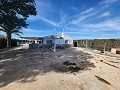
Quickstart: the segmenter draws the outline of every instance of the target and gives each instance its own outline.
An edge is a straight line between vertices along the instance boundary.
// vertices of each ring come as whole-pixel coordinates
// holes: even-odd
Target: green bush
[[[110,51],[112,47],[113,48],[120,48],[120,39],[95,39],[93,40],[87,40],[88,44],[88,48],[91,48],[96,50],[100,50],[100,51],[104,50],[104,46],[106,42],[106,51]],[[74,42],[78,42],[78,47],[84,47],[85,49],[83,42],[86,43],[86,40],[74,40]]]

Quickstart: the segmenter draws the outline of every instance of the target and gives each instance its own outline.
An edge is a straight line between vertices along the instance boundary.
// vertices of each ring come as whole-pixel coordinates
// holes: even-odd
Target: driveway
[[[4,52],[4,50],[0,52],[0,90],[120,90],[120,58],[96,54],[92,52],[85,50],[81,48],[70,48],[57,50],[57,52],[53,52],[48,49],[40,48],[42,49],[27,49],[9,50],[8,52]]]

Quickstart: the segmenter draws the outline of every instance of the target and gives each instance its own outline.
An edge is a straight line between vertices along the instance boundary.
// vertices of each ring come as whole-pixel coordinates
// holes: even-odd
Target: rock
[[[71,65],[70,65],[68,69],[72,72],[78,72],[80,69],[81,68]]]
[[[103,60],[100,60],[100,62],[103,62]]]
[[[74,65],[75,67],[76,63],[71,63],[70,61],[66,61],[64,62],[63,63],[63,64],[69,66],[70,65]]]

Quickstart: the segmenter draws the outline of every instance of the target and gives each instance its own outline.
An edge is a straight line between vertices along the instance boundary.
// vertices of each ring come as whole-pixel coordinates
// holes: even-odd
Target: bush
[[[96,39],[92,40],[87,40],[88,44],[88,48],[90,48],[102,51],[104,50],[104,46],[106,42],[106,51],[110,51],[112,47],[113,48],[120,48],[120,39]],[[83,44],[83,41],[85,44],[86,40],[74,40],[74,42],[78,42],[78,47],[84,47],[85,48]]]

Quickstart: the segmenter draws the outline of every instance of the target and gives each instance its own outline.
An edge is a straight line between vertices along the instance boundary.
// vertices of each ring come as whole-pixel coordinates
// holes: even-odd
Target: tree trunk
[[[103,49],[104,54],[106,52],[106,48],[107,40],[105,40],[104,46]]]
[[[94,49],[94,46],[95,38],[92,43],[92,49]]]
[[[5,47],[10,48],[11,48],[11,34],[7,34],[7,46]]]

